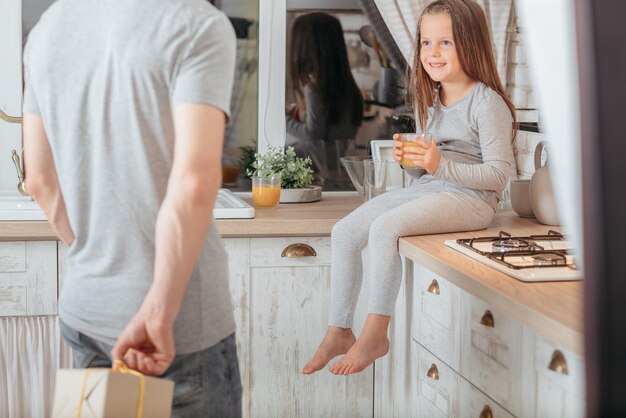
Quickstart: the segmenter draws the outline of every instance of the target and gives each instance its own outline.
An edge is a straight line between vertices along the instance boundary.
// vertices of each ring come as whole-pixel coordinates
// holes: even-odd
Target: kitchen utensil
[[[547,157],[549,154],[545,142],[540,142],[536,147],[534,156],[535,162],[535,172],[532,177],[530,182],[529,189],[530,205],[535,216],[542,224],[549,225],[559,225],[559,222],[555,198],[548,165],[548,157],[543,165],[541,163],[542,150],[546,149]]]
[[[340,159],[341,163],[346,170],[356,190],[365,202],[386,190],[386,177],[387,161],[378,160],[374,160],[370,157],[356,156],[347,156]]]
[[[534,216],[530,203],[530,195],[529,191],[530,187],[530,179],[524,179],[522,180],[512,180],[510,187],[510,197],[512,209],[521,217],[530,218]]]

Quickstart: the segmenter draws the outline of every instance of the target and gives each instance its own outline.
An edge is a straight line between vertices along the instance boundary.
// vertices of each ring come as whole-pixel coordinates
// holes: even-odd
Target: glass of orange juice
[[[252,191],[253,203],[256,208],[274,208],[278,206],[280,200],[281,184],[281,178],[278,176],[252,176]]]
[[[401,133],[400,135],[401,141],[403,141],[402,145],[403,153],[401,163],[402,167],[416,167],[412,159],[405,158],[404,151],[406,148],[411,147],[418,146],[415,141],[419,138],[427,142],[432,141],[433,137],[432,134],[428,133],[416,134],[418,133]]]

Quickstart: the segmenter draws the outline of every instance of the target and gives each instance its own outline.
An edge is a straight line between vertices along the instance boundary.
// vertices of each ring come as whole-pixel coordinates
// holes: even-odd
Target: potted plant
[[[311,202],[321,200],[321,187],[312,185],[313,179],[312,160],[308,157],[305,158],[297,157],[294,148],[290,146],[285,149],[281,147],[271,147],[263,154],[255,153],[255,158],[252,164],[252,168],[247,171],[248,176],[281,176],[281,189],[282,187],[280,202],[285,203]]]

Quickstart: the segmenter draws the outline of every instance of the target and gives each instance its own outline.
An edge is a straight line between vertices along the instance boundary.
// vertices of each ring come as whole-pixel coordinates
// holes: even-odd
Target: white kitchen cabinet
[[[406,265],[404,277],[390,331],[390,354],[376,361],[375,392],[375,417],[500,417],[509,418],[514,416],[543,418],[584,416],[584,364],[580,356],[555,345],[520,322],[492,307],[489,302],[459,288],[444,278],[409,260]]]
[[[486,393],[514,414],[522,416],[522,406],[525,394],[522,389],[522,330],[522,325],[517,321],[497,311],[486,302],[465,292],[461,292],[463,297],[461,320],[461,333],[463,340],[461,344],[461,363],[460,372],[477,387]]]
[[[54,315],[57,311],[57,242],[17,241],[15,242],[0,242],[0,317],[13,316],[25,316]]]
[[[38,242],[34,241],[0,242],[0,362],[4,372],[0,374],[0,417],[47,417],[51,407],[56,371],[59,367],[69,367],[71,363],[71,352],[62,340],[57,312],[57,243],[53,241]]]
[[[584,399],[584,362],[580,356],[555,345],[538,335],[533,335],[534,341],[535,366],[532,370],[536,379],[536,401],[535,418],[573,418],[585,416]]]
[[[325,369],[307,377],[301,374],[302,368],[315,351],[327,328],[330,293],[330,237],[305,237],[301,238],[241,238],[223,239],[229,258],[231,284],[237,324],[237,342],[243,389],[243,417],[291,416],[296,417],[363,417],[372,416],[373,402],[373,367],[368,368],[364,372],[346,377],[337,377]],[[357,311],[356,332],[360,330],[364,317],[364,304],[367,295],[362,295]],[[302,256],[281,256],[289,247]],[[317,255],[306,255],[312,249]]]
[[[455,369],[459,369],[460,359],[460,332],[461,328],[460,317],[460,292],[457,287],[426,269],[418,265],[413,266],[415,285],[415,312],[413,318],[413,335],[423,346],[439,355],[441,359]]]

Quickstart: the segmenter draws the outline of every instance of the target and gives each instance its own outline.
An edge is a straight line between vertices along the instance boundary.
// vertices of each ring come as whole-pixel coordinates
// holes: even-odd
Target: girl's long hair
[[[481,7],[474,0],[436,0],[428,5],[423,11],[418,22],[413,65],[411,73],[411,83],[414,93],[414,103],[420,127],[425,128],[428,115],[428,108],[433,105],[437,87],[437,83],[433,81],[422,66],[420,53],[421,41],[421,21],[424,16],[446,13],[451,17],[454,42],[460,65],[464,72],[473,80],[481,81],[499,94],[508,106],[514,121],[512,129],[516,126],[516,110],[502,85],[498,75],[488,27],[486,17]]]
[[[363,98],[350,70],[346,45],[341,24],[338,19],[325,13],[315,12],[298,17],[293,24],[289,60],[289,67],[290,75],[296,97],[303,98],[302,88],[308,85],[320,95],[323,106],[328,111],[329,123],[338,122],[347,112],[353,125],[360,125],[363,118]]]

